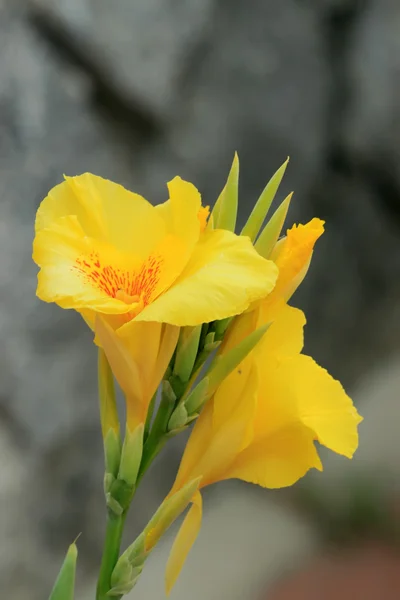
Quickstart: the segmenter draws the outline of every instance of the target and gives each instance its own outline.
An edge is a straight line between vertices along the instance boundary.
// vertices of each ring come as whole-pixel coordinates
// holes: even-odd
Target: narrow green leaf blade
[[[245,225],[242,230],[241,235],[250,237],[250,239],[254,242],[260,230],[284,176],[289,161],[289,157],[287,159],[271,178],[261,194],[254,207]]]
[[[279,237],[286,218],[292,195],[290,193],[277,209],[269,221],[265,226],[255,244],[255,248],[262,257],[269,258],[274,247]]]
[[[74,542],[69,548],[60,571],[52,591],[48,600],[73,600],[74,596],[75,576],[77,556],[77,548]]]
[[[229,173],[227,181],[213,209],[212,214],[213,225],[215,229],[224,229],[232,231],[235,231],[238,207],[239,163],[239,161],[237,153],[235,153],[231,169]]]

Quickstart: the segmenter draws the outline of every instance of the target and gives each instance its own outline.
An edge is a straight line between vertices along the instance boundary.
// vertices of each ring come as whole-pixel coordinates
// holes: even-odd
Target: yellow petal
[[[154,247],[166,234],[165,224],[153,206],[139,195],[131,192],[117,184],[89,173],[69,178],[51,190],[38,209],[36,221],[36,231],[47,228],[60,217],[71,215],[76,216],[86,235],[103,242],[111,244],[123,252],[133,253],[145,258]]]
[[[167,562],[165,580],[166,594],[169,595],[179,575],[189,553],[197,537],[201,527],[202,515],[202,499],[201,494],[197,491],[193,497],[192,501],[192,505],[183,522],[175,539]]]
[[[177,476],[171,491],[171,494],[180,489],[189,481],[203,474],[197,468],[200,463],[205,450],[211,444],[213,433],[213,402],[209,400],[204,407],[191,432],[182,457]]]
[[[71,215],[59,219],[48,228],[43,229],[37,233],[34,241],[33,258],[41,268],[38,278],[37,296],[47,302],[55,302],[64,308],[88,308],[106,313],[126,313],[131,309],[128,305],[114,297],[114,292],[119,285],[118,280],[120,274],[126,270],[126,258],[113,248],[96,242],[90,238],[86,237],[76,217]]]
[[[133,321],[130,326],[127,334],[124,335],[124,327],[117,331],[117,335],[120,339],[120,341],[126,350],[130,358],[135,364],[140,377],[141,387],[143,391],[143,401],[146,405],[150,400],[152,396],[150,389],[155,368],[160,345],[162,329],[162,324],[158,323],[151,323],[137,322]]]
[[[202,477],[201,487],[224,478],[224,472],[233,461],[238,453],[249,443],[252,437],[256,406],[258,379],[256,372],[250,372],[246,384],[235,389],[235,384],[240,376],[235,373],[228,377],[216,393],[213,399],[207,402],[200,415],[190,436],[184,452],[176,480],[173,487],[173,491],[178,489],[188,481],[196,477]]]
[[[192,248],[197,241],[200,233],[200,222],[198,217],[201,206],[201,197],[195,186],[179,177],[176,177],[168,183],[169,197],[168,201],[155,207],[155,209],[162,218],[169,233],[185,241],[188,246]]]
[[[97,315],[95,322],[95,332],[100,344],[104,351],[114,375],[126,397],[127,409],[127,422],[130,430],[134,431],[137,425],[144,422],[146,418],[146,408],[144,404],[144,393],[143,386],[139,371],[135,362],[122,341],[101,316]]]
[[[144,309],[138,316],[137,320],[158,321],[181,326],[194,326],[202,323],[225,318],[244,312],[253,300],[266,296],[274,286],[277,276],[277,269],[273,263],[262,258],[257,254],[248,238],[243,238],[224,230],[205,231],[196,247],[187,266],[171,288]]]
[[[310,356],[300,355],[290,360],[282,362],[279,369],[279,374],[282,379],[288,378],[291,390],[296,399],[299,417],[302,422],[313,431],[319,442],[335,452],[351,458],[358,446],[358,436],[357,427],[362,419],[358,414],[351,400],[344,390],[340,382],[331,377],[327,371],[316,364]]]
[[[250,355],[224,380],[214,395],[213,408],[213,423],[214,431],[217,431],[227,425],[229,420],[237,418],[240,420],[252,421],[254,417],[255,402],[254,398],[257,392],[258,382],[258,374],[255,365],[254,357]]]
[[[153,395],[162,379],[169,364],[179,339],[179,328],[175,326],[167,324],[162,325],[161,339],[154,371],[153,376],[153,390],[151,396]]]
[[[264,312],[262,304],[260,307],[259,323],[265,323],[272,318],[272,322],[258,348],[257,352],[263,356],[262,360],[266,362],[270,354],[276,357],[292,356],[300,353],[303,347],[304,342],[303,333],[303,328],[306,322],[304,313],[300,310],[283,303],[273,311],[269,310]]]
[[[75,216],[61,217],[50,226],[37,233],[34,243],[33,259],[41,268],[38,278],[38,295],[43,301],[55,302],[64,308],[73,308],[90,316],[90,310],[110,314],[127,314],[125,322],[133,319],[137,313],[161,294],[174,282],[186,264],[184,243],[179,238],[168,235],[156,246],[144,261],[137,256],[123,254],[114,247],[94,240],[86,236]]]
[[[161,381],[167,368],[177,343],[179,335],[179,328],[177,327],[160,323],[144,322],[138,322],[134,320],[118,329],[117,334],[132,360],[135,364],[140,375],[141,382],[141,386],[143,390],[143,401],[147,408],[151,399]]]
[[[298,285],[302,282],[298,275],[302,275],[303,279],[306,273],[305,267],[309,265],[315,243],[322,234],[324,230],[324,222],[319,219],[315,218],[305,225],[294,225],[287,233],[287,237],[280,241],[276,246],[270,258],[277,264],[279,271],[279,275],[277,283],[273,292],[265,301],[266,306],[270,307],[276,302],[282,299],[286,302],[295,291],[294,282]]]
[[[202,478],[196,478],[191,480],[174,493],[170,492],[159,507],[147,525],[144,531],[145,537],[145,550],[147,553],[153,549],[160,539],[174,522],[185,510],[192,500],[199,487]]]
[[[225,335],[218,354],[222,354],[228,352],[239,344],[247,337],[258,328],[258,324],[262,325],[263,323],[259,322],[259,315],[257,310],[249,310],[237,316],[230,325]]]
[[[269,488],[278,488],[292,485],[299,479],[311,468],[323,469],[313,442],[313,432],[300,424],[292,424],[267,436],[256,443],[252,444],[241,453],[226,474],[226,478],[237,478]]]

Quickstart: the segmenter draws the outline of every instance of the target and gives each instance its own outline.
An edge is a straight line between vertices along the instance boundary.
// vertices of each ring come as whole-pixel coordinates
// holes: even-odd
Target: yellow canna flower
[[[108,180],[87,173],[80,176],[69,178],[51,190],[39,207],[36,218],[33,257],[39,267],[37,295],[46,302],[54,302],[63,308],[77,310],[96,333],[96,340],[104,349],[115,375],[127,397],[128,409],[128,422],[132,427],[146,418],[147,407],[175,349],[180,326],[194,326],[241,313],[255,300],[268,294],[274,286],[277,276],[277,269],[274,263],[259,256],[249,240],[224,230],[205,230],[210,209],[202,207],[199,193],[193,185],[177,177],[168,184],[169,200],[155,207],[143,198]]]
[[[286,301],[304,276],[309,264],[315,241],[323,232],[323,223],[314,218],[309,224],[292,228],[284,239],[276,245],[273,255],[280,269],[279,276],[275,289],[270,296],[249,311],[236,318],[224,341],[222,352],[226,352],[262,324],[271,323],[262,340],[253,351],[221,385],[202,411],[195,425],[185,450],[177,476],[170,495],[175,494],[191,481],[200,480],[199,490],[194,494],[191,507],[175,540],[167,566],[166,577],[167,592],[171,589],[200,528],[202,510],[200,488],[221,480],[236,478],[270,488],[277,488],[292,485],[312,467],[322,471],[322,465],[315,445],[316,441],[337,453],[351,458],[358,445],[357,425],[362,420],[339,382],[334,379],[310,357],[301,353],[303,346],[303,328],[306,321],[303,312],[287,305]]]
[[[33,258],[40,268],[37,293],[42,300],[59,304],[63,308],[77,309],[93,325],[95,312],[113,316],[113,325],[128,327],[138,321],[169,323],[178,326],[192,326],[241,313],[252,301],[269,293],[275,284],[277,269],[273,263],[262,259],[256,252],[247,238],[241,238],[226,230],[202,231],[206,219],[199,193],[193,185],[177,177],[168,184],[170,199],[161,205],[153,206],[142,197],[126,190],[121,186],[90,174],[67,179],[51,191],[41,204],[37,213]]]

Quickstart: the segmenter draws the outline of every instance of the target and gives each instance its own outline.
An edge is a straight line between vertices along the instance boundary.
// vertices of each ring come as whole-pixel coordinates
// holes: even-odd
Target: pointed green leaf
[[[237,153],[235,153],[231,169],[229,173],[227,181],[216,203],[212,212],[212,217],[213,227],[216,229],[224,229],[232,231],[235,230],[238,206],[239,165],[239,161]]]
[[[74,542],[69,548],[60,571],[52,591],[48,600],[73,600],[74,596],[75,576],[77,556],[77,548]]]
[[[242,230],[241,235],[250,237],[250,239],[254,242],[260,230],[275,196],[286,170],[290,158],[288,158],[272,177],[262,192],[249,217],[246,224]]]
[[[217,388],[222,382],[246,357],[254,348],[262,338],[271,324],[268,323],[250,334],[235,347],[230,350],[225,354],[218,357],[211,366],[211,370],[208,374],[209,382],[206,399],[210,398]]]
[[[269,258],[272,251],[280,235],[288,210],[292,196],[290,193],[287,197],[277,209],[269,221],[264,228],[256,242],[255,247],[259,254],[265,258]]]

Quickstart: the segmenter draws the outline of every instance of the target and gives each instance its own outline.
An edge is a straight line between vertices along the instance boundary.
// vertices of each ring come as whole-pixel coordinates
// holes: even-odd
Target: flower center
[[[132,295],[126,292],[122,289],[118,289],[115,295],[115,298],[119,300],[128,304],[138,303],[140,300],[140,296],[136,294]]]
[[[76,260],[75,267],[88,284],[94,286],[110,297],[115,298],[129,305],[137,305],[132,309],[136,312],[140,312],[145,306],[151,302],[157,293],[158,285],[161,275],[161,269],[163,261],[161,256],[149,256],[138,269],[126,270],[107,264],[103,264],[98,254],[94,252],[88,256],[80,257]]]

